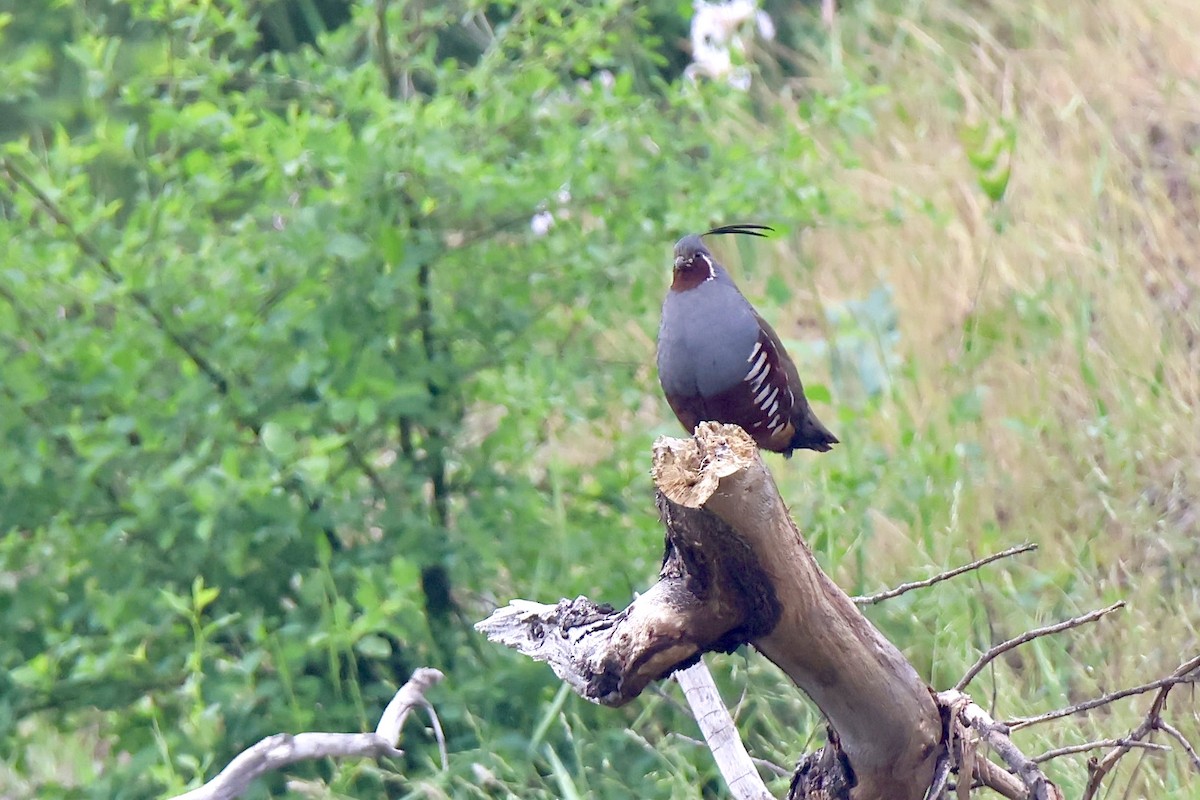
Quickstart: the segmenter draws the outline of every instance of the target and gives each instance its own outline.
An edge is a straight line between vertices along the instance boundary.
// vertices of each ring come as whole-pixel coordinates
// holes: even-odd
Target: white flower
[[[730,0],[726,2],[709,2],[705,0],[694,0],[694,13],[691,26],[691,41],[693,62],[685,71],[685,77],[695,81],[699,75],[724,80],[739,89],[749,88],[750,72],[745,66],[734,66],[733,54],[744,55],[747,47],[741,33],[747,22],[753,21],[760,36],[765,39],[774,39],[775,28],[771,17],[757,7],[756,0]]]
[[[540,237],[545,236],[554,225],[554,217],[548,210],[541,209],[531,218],[530,225],[531,232],[536,236]]]

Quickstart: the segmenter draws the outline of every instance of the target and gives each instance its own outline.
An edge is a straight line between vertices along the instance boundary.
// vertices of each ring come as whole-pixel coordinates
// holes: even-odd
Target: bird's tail
[[[825,452],[831,450],[832,444],[839,444],[839,439],[835,436],[817,419],[810,409],[801,419],[797,425],[795,434],[788,446],[795,449],[808,449],[820,452]]]

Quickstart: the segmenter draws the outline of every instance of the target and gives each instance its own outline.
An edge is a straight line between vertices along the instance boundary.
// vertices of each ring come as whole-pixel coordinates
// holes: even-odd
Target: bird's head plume
[[[775,231],[770,226],[755,224],[733,224],[713,228],[701,234],[690,234],[680,239],[676,244],[674,250],[674,269],[679,270],[686,270],[696,266],[698,261],[708,265],[711,272],[711,254],[704,243],[702,237],[713,235],[745,235],[765,237],[766,233]]]

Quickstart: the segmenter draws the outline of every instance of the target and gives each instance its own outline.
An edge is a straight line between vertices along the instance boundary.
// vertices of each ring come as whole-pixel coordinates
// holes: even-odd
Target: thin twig
[[[1192,674],[1200,667],[1200,654],[1181,664],[1171,676],[1139,688],[1145,691],[1155,683],[1158,690],[1143,721],[1126,738],[1135,741],[1141,741],[1163,722],[1161,714],[1171,690],[1176,684],[1186,682],[1195,682],[1197,676]],[[1092,800],[1098,793],[1103,779],[1116,765],[1122,757],[1133,748],[1129,745],[1124,745],[1111,750],[1101,761],[1089,761],[1088,767],[1089,775],[1081,800]]]
[[[386,500],[389,496],[385,486],[379,474],[368,461],[364,454],[348,433],[342,430],[339,425],[338,431],[347,437],[344,446],[353,464],[358,467],[361,472],[365,476],[380,500]]]
[[[1005,652],[1042,636],[1053,634],[1095,621],[1108,614],[1125,606],[1125,601],[1119,601],[1110,606],[1052,625],[1028,631],[1016,637],[991,648],[970,668],[953,688],[961,691],[994,659]]]
[[[924,796],[924,800],[941,800],[945,795],[951,773],[952,761],[949,749],[945,747],[939,755],[935,763],[933,779]]]
[[[1161,719],[1156,720],[1155,727],[1167,734],[1176,740],[1188,755],[1197,771],[1200,771],[1200,756],[1187,738],[1178,729]]]
[[[427,700],[423,704],[430,718],[431,724],[438,747],[443,771],[448,771],[449,767],[448,750],[445,734],[435,709]]]
[[[1008,724],[1013,731],[1037,724],[1084,712],[1130,696],[1171,687],[1177,684],[1196,682],[1196,677],[1181,677],[1171,676],[1137,686],[1115,691],[1093,699],[1031,717],[1019,717],[1008,720]]]
[[[1169,752],[1170,748],[1164,745],[1153,743],[1137,741],[1122,737],[1122,738],[1098,740],[1052,749],[1032,758],[1033,763],[1043,763],[1059,757],[1086,752],[1097,749],[1101,749],[1126,746],[1139,747],[1150,750]]]
[[[429,705],[424,696],[426,692],[445,677],[440,671],[432,668],[418,668],[407,683],[399,689],[385,709],[374,733],[394,744],[398,743],[402,727],[408,715],[415,707]]]
[[[943,572],[924,580],[902,584],[892,589],[870,595],[853,597],[853,601],[856,605],[863,606],[872,605],[895,597],[915,589],[928,587],[999,560],[1037,549],[1038,545],[1033,543],[1025,543],[985,557],[965,565]]]

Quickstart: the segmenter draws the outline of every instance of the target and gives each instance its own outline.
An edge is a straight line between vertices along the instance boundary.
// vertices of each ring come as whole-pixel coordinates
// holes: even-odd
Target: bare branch
[[[1168,688],[1181,683],[1194,683],[1197,679],[1196,675],[1181,677],[1171,676],[1137,686],[1115,691],[1093,699],[1031,717],[1019,717],[1006,721],[1010,728],[1014,731],[1037,724],[1088,711],[1121,699],[1155,690]]]
[[[1171,748],[1159,744],[1132,740],[1124,738],[1096,740],[1049,750],[1033,758],[1033,763],[1043,763],[1059,757],[1086,752],[1093,750],[1127,746],[1143,748],[1149,750],[1169,752]]]
[[[1124,601],[1119,601],[1110,606],[1052,625],[1028,631],[1016,637],[991,648],[971,667],[955,686],[954,689],[961,691],[994,659],[1005,652],[1039,637],[1056,633],[1092,622],[1126,605]]]
[[[732,796],[740,800],[771,800],[772,796],[757,771],[742,741],[732,718],[721,699],[719,692],[707,666],[702,659],[695,664],[674,674],[674,678],[680,685],[707,744]]]
[[[424,703],[427,712],[430,718],[431,724],[438,747],[443,771],[449,770],[448,749],[445,734],[440,722],[440,720],[432,704]]]
[[[937,694],[939,704],[952,710],[956,718],[974,730],[982,740],[988,744],[1009,768],[1012,774],[999,769],[986,758],[977,758],[974,765],[974,774],[985,784],[1012,800],[1062,800],[1062,794],[1045,776],[1035,762],[1020,751],[1010,739],[1008,726],[996,721],[981,707],[959,690],[953,689]],[[959,781],[970,780],[969,776],[960,769]],[[1013,776],[1020,781],[1017,786],[1013,786]]]
[[[444,678],[443,672],[432,668],[417,668],[408,682],[401,687],[385,709],[377,726],[375,733],[394,745],[399,741],[401,729],[409,713],[416,707],[431,708],[424,696],[426,692]]]
[[[1200,757],[1194,747],[1186,737],[1177,729],[1163,720],[1157,719],[1155,726],[1156,728],[1163,731],[1176,740],[1188,755],[1197,771],[1200,771]],[[1142,746],[1152,746],[1148,744],[1139,742],[1138,744]]]
[[[1026,543],[982,558],[965,565],[940,573],[924,580],[906,583],[897,586],[892,589],[869,595],[852,597],[853,602],[857,605],[862,606],[872,605],[895,597],[915,589],[925,588],[989,564],[995,561],[1038,549],[1038,545],[1033,543]]]
[[[930,786],[926,792],[924,800],[941,800],[945,795],[945,791],[948,785],[952,766],[952,761],[948,747],[940,754],[934,768],[934,776]]]
[[[654,479],[660,516],[667,530],[667,551],[657,582],[620,611],[579,598],[552,606],[517,600],[474,627],[490,638],[547,663],[584,698],[614,707],[630,701],[653,682],[693,665],[706,650],[730,651],[747,641],[783,670],[810,698],[829,721],[830,740],[815,756],[803,758],[792,780],[792,797],[830,797],[830,787],[888,800],[920,800],[932,779],[942,721],[927,686],[904,656],[870,623],[819,566],[793,521],[752,439],[739,428],[703,422],[690,440],[660,438],[655,444]]]
[[[402,724],[414,706],[428,706],[423,693],[443,678],[442,673],[434,669],[422,668],[415,671],[412,677],[396,694],[385,710],[375,732],[350,734],[312,732],[293,735],[282,733],[267,737],[237,756],[214,778],[204,785],[178,796],[172,800],[231,800],[240,796],[257,777],[301,761],[328,758],[361,757],[377,758],[401,756],[404,752],[396,748]]]
[[[974,761],[974,772],[975,778],[981,785],[986,786],[1009,800],[1028,800],[1028,793],[1022,783],[1008,771],[986,758],[980,757]],[[969,782],[960,776],[959,781],[965,785]]]
[[[1142,723],[1125,738],[1135,741],[1141,741],[1155,729],[1165,724],[1161,718],[1161,714],[1169,694],[1174,685],[1185,682],[1194,682],[1198,676],[1193,675],[1200,666],[1200,654],[1180,665],[1171,676],[1156,682],[1158,690]],[[1089,761],[1089,779],[1080,800],[1092,800],[1097,794],[1104,778],[1116,765],[1121,758],[1132,749],[1131,745],[1122,745],[1109,752],[1101,761]],[[1146,687],[1136,687],[1146,691],[1152,685],[1147,683]],[[1127,696],[1117,692],[1111,694]],[[1126,693],[1133,693],[1131,689]]]

